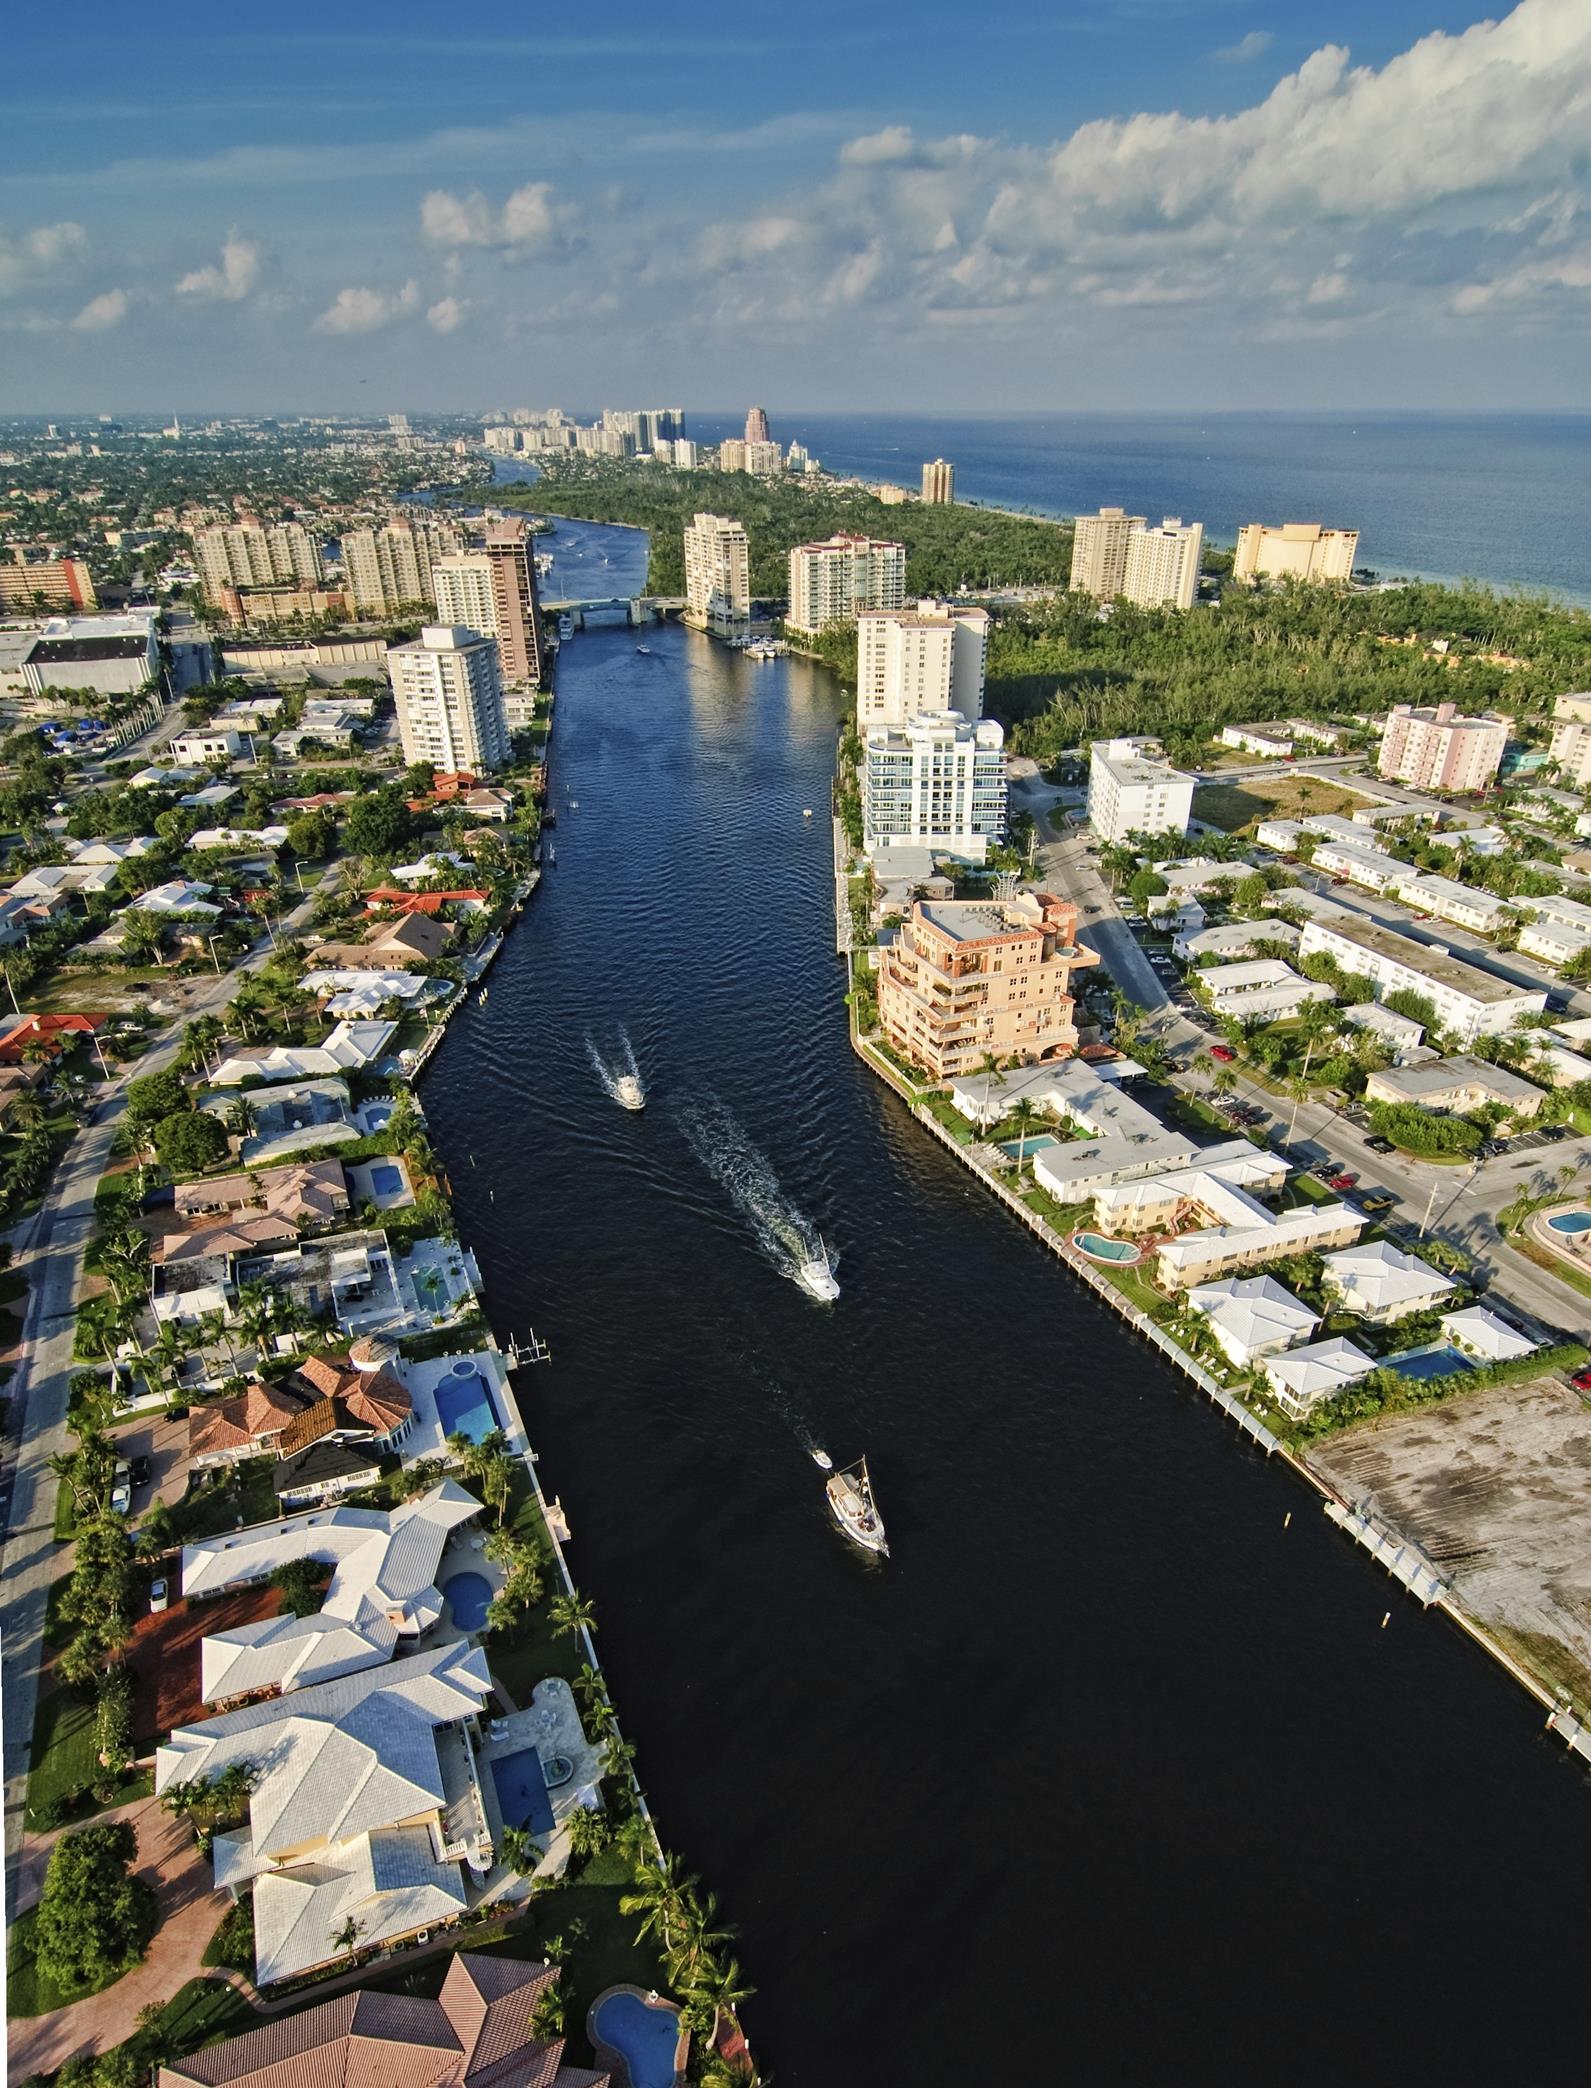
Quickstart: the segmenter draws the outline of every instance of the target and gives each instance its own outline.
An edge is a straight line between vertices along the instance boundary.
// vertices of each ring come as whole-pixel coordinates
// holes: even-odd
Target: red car
[[[1571,1384],[1579,1389],[1591,1391],[1591,1365],[1574,1372],[1570,1380]]]
[[[1357,1185],[1359,1178],[1356,1173],[1348,1172],[1343,1172],[1329,1178],[1328,1186],[1339,1192],[1350,1190]]]
[[[1211,1045],[1210,1055],[1213,1059],[1223,1062],[1229,1062],[1234,1060],[1236,1055],[1232,1048],[1224,1044]]]

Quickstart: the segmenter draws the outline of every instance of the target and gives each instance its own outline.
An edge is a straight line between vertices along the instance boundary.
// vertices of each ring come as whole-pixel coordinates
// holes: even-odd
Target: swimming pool
[[[370,1166],[370,1180],[373,1191],[379,1196],[400,1193],[404,1186],[403,1174],[400,1168],[389,1163],[377,1163]]]
[[[441,1591],[449,1602],[454,1622],[466,1632],[479,1631],[483,1626],[488,1605],[493,1598],[492,1584],[484,1575],[471,1571],[460,1571],[442,1585]]]
[[[1443,1343],[1384,1357],[1382,1366],[1407,1379],[1420,1380],[1454,1375],[1471,1370],[1474,1366],[1470,1360],[1449,1344]]]
[[[476,1443],[501,1425],[489,1387],[471,1363],[460,1359],[434,1387],[433,1397],[445,1437],[460,1432]]]
[[[621,2054],[627,2067],[632,2088],[672,2088],[679,2075],[676,2064],[680,2035],[678,2013],[670,2004],[652,2003],[639,1994],[622,1988],[600,1999],[590,2017],[590,2033]]]
[[[534,1835],[547,1835],[553,1831],[554,1817],[537,1749],[531,1747],[491,1761],[490,1766],[504,1824],[527,1829]]]
[[[1080,1232],[1073,1235],[1072,1244],[1091,1259],[1123,1266],[1134,1264],[1141,1259],[1141,1250],[1130,1242],[1106,1238],[1091,1232]]]
[[[1041,1150],[1057,1145],[1060,1141],[1053,1135],[1040,1133],[1029,1136],[1025,1141],[1013,1140],[1003,1143],[999,1148],[1008,1158],[1028,1157]]]
[[[1562,1213],[1545,1220],[1548,1229],[1565,1236],[1578,1236],[1591,1230],[1591,1211],[1582,1210]]]

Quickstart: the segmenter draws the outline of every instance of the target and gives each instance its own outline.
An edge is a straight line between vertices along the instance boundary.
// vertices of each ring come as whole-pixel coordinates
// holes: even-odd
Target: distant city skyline
[[[949,63],[969,25],[942,0],[858,17],[826,0],[799,18],[704,0],[687,11],[616,0],[599,28],[538,24],[494,0],[443,31],[417,0],[391,0],[379,29],[194,22],[167,0],[137,17],[89,0],[75,17],[69,72],[48,21],[26,14],[10,29],[0,152],[0,412],[475,411],[563,397],[769,399],[788,411],[1474,408],[1591,406],[1591,13],[1581,0],[1524,0],[1494,21],[1476,0],[1345,0],[1304,25],[1245,0],[1074,0],[1041,20],[1010,0],[980,10],[978,65]]]

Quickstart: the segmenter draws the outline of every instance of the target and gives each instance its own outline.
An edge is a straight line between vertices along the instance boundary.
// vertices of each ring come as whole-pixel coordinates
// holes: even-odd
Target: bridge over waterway
[[[685,597],[638,596],[543,599],[541,607],[548,613],[569,617],[577,629],[584,629],[588,621],[623,622],[633,626],[640,626],[683,611],[686,605]]]

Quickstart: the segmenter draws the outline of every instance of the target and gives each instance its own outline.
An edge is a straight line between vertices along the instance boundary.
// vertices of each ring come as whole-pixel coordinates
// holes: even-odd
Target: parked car
[[[1230,1046],[1223,1044],[1213,1044],[1210,1054],[1213,1059],[1224,1063],[1233,1061],[1237,1055]]]
[[[134,1487],[148,1486],[152,1476],[152,1463],[149,1455],[141,1454],[130,1460],[129,1475],[131,1483]]]
[[[1369,1192],[1361,1195],[1358,1200],[1361,1209],[1369,1214],[1374,1215],[1392,1208],[1395,1201],[1393,1197],[1383,1192]]]
[[[1573,1135],[1570,1127],[1563,1124],[1555,1124],[1542,1127],[1540,1135],[1543,1140],[1550,1142],[1559,1142]]]
[[[1393,1152],[1395,1148],[1392,1141],[1380,1136],[1374,1136],[1366,1140],[1367,1149],[1378,1154],[1385,1154]]]
[[[1357,1173],[1349,1171],[1342,1171],[1328,1177],[1329,1186],[1338,1191],[1345,1191],[1356,1187],[1360,1179]]]
[[[161,1613],[169,1608],[169,1583],[164,1577],[151,1581],[149,1596],[149,1605],[151,1613]]]
[[[1574,1372],[1570,1379],[1571,1384],[1580,1390],[1591,1390],[1591,1365]]]
[[[1338,1164],[1328,1159],[1312,1164],[1308,1171],[1321,1180],[1329,1182],[1338,1172]]]
[[[123,1478],[115,1484],[111,1492],[109,1506],[113,1513],[127,1514],[131,1507],[131,1490],[127,1481]]]

